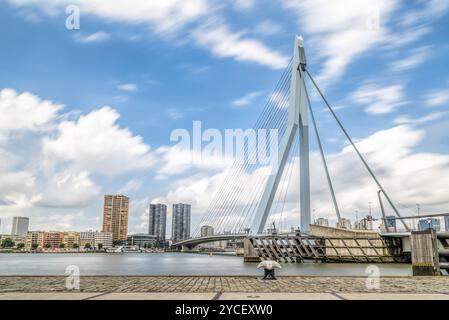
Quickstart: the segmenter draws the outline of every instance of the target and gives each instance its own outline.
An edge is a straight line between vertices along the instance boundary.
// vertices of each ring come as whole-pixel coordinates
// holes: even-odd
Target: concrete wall
[[[377,231],[361,230],[357,230],[338,228],[331,227],[311,224],[310,226],[311,234],[315,236],[318,236],[334,238],[344,237],[351,238],[368,238],[379,239],[380,235]]]
[[[363,230],[356,230],[330,227],[318,225],[311,225],[310,227],[312,235],[328,238],[333,238],[330,240],[326,240],[325,244],[326,246],[326,256],[331,258],[333,257],[337,258],[338,256],[345,257],[358,256],[362,262],[368,256],[375,257],[379,257],[379,256],[388,260],[391,255],[387,248],[384,248],[384,243],[379,233],[375,231]],[[346,239],[338,240],[338,238],[350,238]],[[358,248],[352,248],[354,247],[360,247]]]

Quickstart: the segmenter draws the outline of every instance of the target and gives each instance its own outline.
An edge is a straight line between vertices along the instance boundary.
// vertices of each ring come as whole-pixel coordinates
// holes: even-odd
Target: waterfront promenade
[[[80,281],[80,290],[74,290],[70,291],[65,288],[65,277],[59,276],[1,276],[0,281],[0,300],[19,299],[176,299],[186,300],[193,299],[207,300],[216,299],[324,299],[341,300],[364,299],[440,299],[449,300],[449,277],[384,277],[380,279],[379,289],[367,289],[365,277],[310,277],[284,276],[275,281],[264,281],[257,277],[245,276],[81,276]]]

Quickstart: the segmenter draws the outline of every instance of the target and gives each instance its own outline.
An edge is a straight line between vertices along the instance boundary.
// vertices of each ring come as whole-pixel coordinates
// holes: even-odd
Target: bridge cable
[[[299,139],[294,139],[296,140],[291,151],[291,155],[290,162],[287,169],[286,174],[286,182],[283,199],[284,200],[280,201],[282,203],[281,212],[279,220],[280,220],[279,225],[279,230],[281,230],[281,224],[285,205],[288,192],[291,180],[291,177],[293,173],[293,169],[295,166],[294,160],[297,153],[296,150],[298,150],[298,157],[299,155]],[[277,205],[276,208],[277,210]]]
[[[369,166],[351,138],[336,114],[330,105],[322,92],[309,72],[307,68],[305,68],[305,71],[311,80],[316,89],[325,103],[327,107],[333,116],[340,128],[356,152],[360,159],[375,182],[384,195],[397,216],[401,218],[401,217],[397,209],[388,195]],[[401,221],[408,232],[410,229],[406,223],[401,219]]]
[[[245,171],[251,164],[247,163],[244,165],[239,165],[239,166],[238,170],[235,170],[234,174],[238,174],[236,175],[241,179],[245,177],[241,175],[242,171]],[[228,219],[228,211],[232,211],[233,208],[235,208],[235,201],[231,203],[231,206],[227,206],[227,211],[226,211],[224,212],[225,214],[221,216],[221,220],[225,221],[227,217]],[[274,113],[270,112],[268,119],[276,118],[276,115],[280,112],[276,112],[273,116],[270,116]],[[266,120],[264,121],[266,122],[260,127],[267,127],[266,123],[268,124],[271,122]],[[255,149],[251,149],[252,153],[248,155],[253,155],[255,151]],[[229,200],[229,194],[227,194],[226,200]],[[272,109],[278,109],[277,111],[281,108],[276,107]],[[234,189],[234,195],[235,193],[237,189]],[[277,125],[273,127],[277,128]],[[245,145],[245,148],[247,148],[247,145]],[[235,196],[233,200],[236,200]],[[235,182],[234,180],[234,184],[236,184]],[[220,225],[221,227],[221,222]]]
[[[298,159],[298,163],[299,162],[300,152],[299,144],[300,140],[298,138],[296,144],[294,151],[295,150],[294,156]],[[284,197],[283,206],[281,210],[283,212],[286,201],[287,192]],[[294,162],[292,160],[292,166],[290,174],[290,176],[293,174],[293,170],[294,166],[293,167]],[[289,188],[290,184],[290,177],[289,178],[289,182],[287,186],[287,190]]]
[[[319,148],[322,161],[326,176],[328,184],[331,194],[334,206],[335,211],[337,216],[338,222],[341,223],[341,217],[339,209],[334,190],[331,178],[329,172],[321,141],[318,129],[313,110],[312,109],[310,102],[309,104],[309,109],[315,133],[315,134]]]
[[[223,192],[229,184],[225,182],[229,180],[234,180],[235,176],[239,177],[239,175],[244,169],[248,168],[248,164],[242,167],[241,165],[236,166],[234,163],[229,174],[226,177],[221,186],[217,191],[213,198],[214,202],[210,206],[207,213],[203,216],[200,223],[197,227],[199,230],[201,224],[215,214],[220,213],[223,209],[223,202],[229,199],[229,192]],[[272,101],[269,101],[264,109],[255,126],[257,128],[261,128],[266,127],[269,123],[269,119],[279,117],[279,110],[283,111],[281,106],[275,104],[275,99],[272,99]],[[284,73],[275,89],[273,97],[274,98],[285,90],[287,82],[289,79],[288,75],[290,68],[288,67]],[[291,64],[289,62],[289,67]]]
[[[237,160],[234,164],[230,169],[231,169],[229,173],[221,185],[220,189],[218,190],[213,198],[215,202],[211,204],[208,210],[208,214],[204,215],[200,223],[200,224],[210,217],[208,216],[215,211],[220,212],[221,208],[221,205],[223,201],[222,195],[230,195],[226,192],[223,192],[229,184],[227,183],[229,179],[233,180],[238,173],[238,172],[242,171],[241,165],[236,166]],[[271,100],[264,109],[259,119],[256,123],[256,127],[265,127],[264,119],[268,118],[272,114],[275,109],[271,107],[272,103]],[[287,73],[285,73],[274,90],[279,90],[284,87],[285,80]],[[265,115],[268,114],[268,117]]]
[[[230,205],[228,205],[225,211],[221,216],[219,222],[219,227],[226,226],[229,221],[232,217],[232,213],[235,208],[237,200],[237,196],[242,194],[238,192],[239,188],[234,188],[232,195],[233,200]],[[236,171],[237,175],[237,182],[238,182],[245,178],[246,170],[251,166],[250,162],[243,165],[240,165],[239,170]],[[256,153],[256,149],[252,149],[248,155],[248,158]],[[275,115],[271,116],[267,122],[269,125],[271,119],[275,119],[277,113],[276,111]],[[245,150],[247,151],[248,146],[245,143]],[[238,186],[243,185],[232,181]],[[224,199],[229,200],[230,194]],[[258,179],[260,180],[260,176]]]

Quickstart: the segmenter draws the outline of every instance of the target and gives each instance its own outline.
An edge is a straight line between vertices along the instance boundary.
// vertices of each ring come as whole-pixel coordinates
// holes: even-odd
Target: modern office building
[[[449,216],[444,216],[445,226],[445,231],[449,231]]]
[[[167,206],[164,204],[149,204],[149,229],[148,234],[155,236],[158,242],[165,242],[166,236],[166,224]]]
[[[329,222],[328,219],[322,218],[318,218],[316,221],[316,225],[325,226],[329,226]]]
[[[433,229],[436,231],[440,231],[440,220],[437,218],[429,218],[425,219],[422,219],[418,221],[418,229],[421,230]]]
[[[12,229],[11,234],[13,235],[26,236],[28,232],[29,224],[29,218],[27,217],[14,216],[12,222]]]
[[[203,225],[200,230],[201,236],[201,237],[205,237],[214,235],[214,228],[211,226],[207,225]]]
[[[103,218],[103,224],[102,231],[112,233],[114,243],[115,242],[121,242],[126,243],[127,239],[128,227],[129,203],[129,197],[122,195],[104,195]]]
[[[146,234],[139,233],[141,234],[135,234],[128,236],[128,245],[134,246],[138,246],[139,248],[143,248],[147,247],[147,248],[156,246],[158,242],[158,238],[154,235]]]
[[[396,217],[394,216],[386,216],[385,219],[382,220],[381,225],[380,227],[381,231],[388,232],[396,232],[397,230]]]
[[[180,203],[173,205],[172,218],[172,241],[175,243],[180,241],[190,239],[190,231],[191,209],[191,204],[184,204]]]

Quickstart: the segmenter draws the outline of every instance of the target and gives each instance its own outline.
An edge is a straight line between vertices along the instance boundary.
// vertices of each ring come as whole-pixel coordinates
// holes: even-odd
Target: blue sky
[[[210,165],[179,165],[169,137],[175,128],[192,128],[192,120],[201,120],[204,128],[247,128],[252,126],[290,58],[295,34],[302,34],[305,40],[309,66],[354,138],[365,141],[370,154],[372,144],[398,154],[393,156],[419,171],[402,172],[403,166],[379,164],[379,169],[398,200],[410,206],[420,201],[430,210],[448,210],[448,192],[438,189],[449,181],[440,181],[448,171],[449,40],[447,36],[449,0],[418,1],[341,1],[346,3],[337,5],[332,1],[251,1],[173,0],[164,2],[139,0],[110,2],[106,1],[2,0],[0,4],[0,33],[3,45],[0,51],[0,89],[3,93],[0,104],[5,121],[0,123],[0,158],[4,164],[0,168],[0,217],[3,221],[2,232],[8,232],[10,217],[21,214],[30,216],[32,229],[73,229],[100,228],[102,194],[120,192],[128,194],[133,200],[129,231],[145,231],[145,207],[151,199],[167,202],[185,201],[193,203],[194,221],[205,211],[207,192],[213,192],[219,180],[221,169]],[[312,99],[327,152],[338,161],[343,161],[345,142],[319,100],[312,93]],[[66,8],[69,4],[79,5],[81,15],[81,30],[66,30]],[[344,206],[349,216],[374,199],[368,186],[365,195],[359,195],[353,203]],[[438,190],[434,195],[418,198],[424,192],[406,192],[397,181],[410,178],[424,190]],[[324,196],[316,195],[315,207],[323,208],[319,214],[332,217]],[[296,221],[297,209],[293,200],[289,212],[291,221]],[[387,145],[390,140],[389,133],[399,140],[390,150]],[[350,192],[349,182],[343,178],[339,183]],[[336,163],[334,171],[345,170]],[[372,151],[371,157],[376,164],[376,153]],[[437,183],[430,177],[441,177]]]

